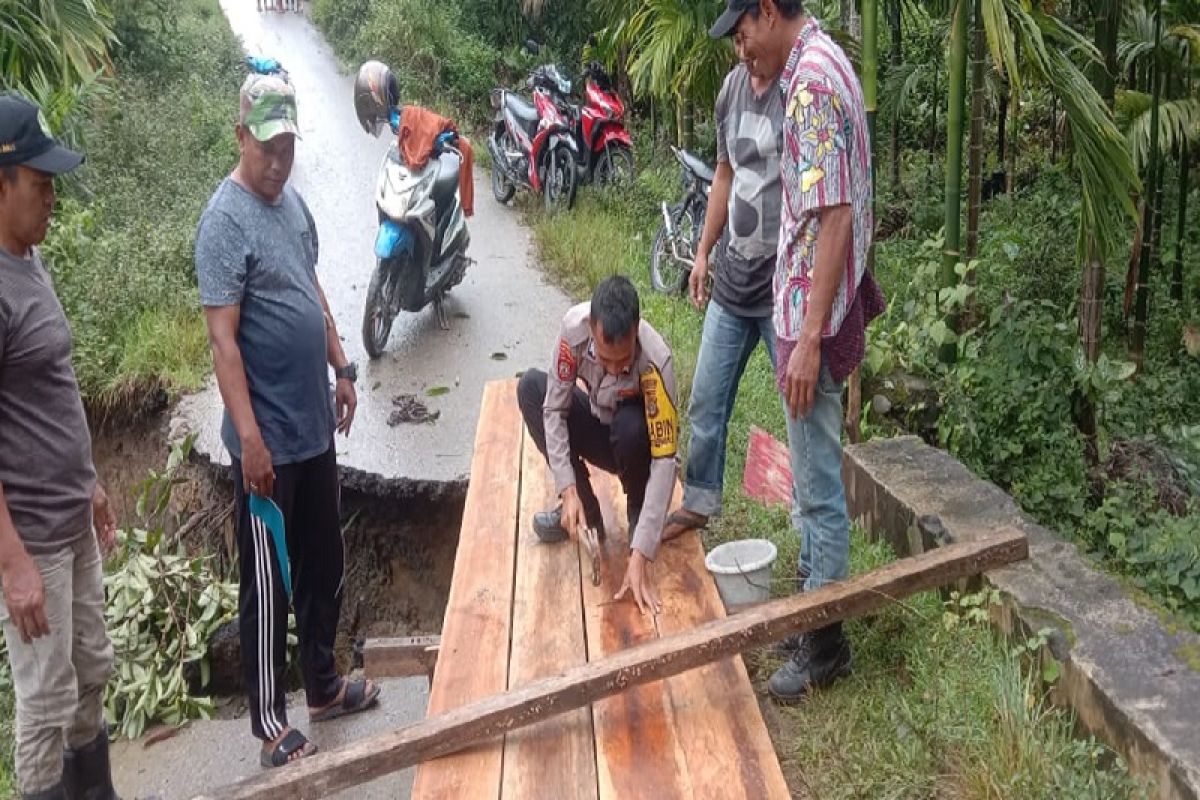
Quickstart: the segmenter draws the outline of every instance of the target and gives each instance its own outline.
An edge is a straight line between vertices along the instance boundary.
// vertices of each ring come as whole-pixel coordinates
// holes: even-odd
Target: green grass
[[[102,411],[137,405],[153,389],[183,390],[198,387],[210,366],[203,319],[198,309],[192,254],[196,222],[213,189],[237,160],[233,131],[237,93],[244,72],[240,49],[215,0],[185,0],[174,9],[172,26],[161,32],[144,30],[129,39],[136,47],[116,52],[114,72],[80,110],[74,125],[88,159],[83,169],[61,187],[61,202],[44,252],[75,335],[75,370],[88,406]]]
[[[1111,800],[1144,796],[1144,787],[1130,777],[1123,763],[1095,740],[1076,738],[1073,714],[1050,706],[1041,680],[1029,667],[1031,651],[1004,641],[970,606],[952,599],[944,604],[938,594],[930,591],[889,607],[879,614],[847,623],[854,649],[856,669],[850,678],[816,695],[801,707],[777,709],[769,715],[780,737],[780,754],[793,787],[821,800],[843,799],[932,798],[1055,800],[1059,798]],[[852,568],[856,573],[887,563],[893,557],[887,545],[867,542],[856,534],[852,546]],[[765,653],[751,657],[751,669],[763,680],[781,662]]]
[[[13,731],[14,699],[11,674],[4,637],[0,635],[0,731]],[[14,737],[10,735],[0,745],[0,798],[8,798],[16,795],[15,777],[13,771]]]
[[[774,712],[774,737],[794,791],[803,790],[812,798],[1119,798],[1139,796],[1137,787],[1113,753],[1094,741],[1075,738],[1071,713],[1048,706],[1043,687],[1022,668],[1022,658],[984,624],[959,622],[947,630],[939,595],[929,592],[867,620],[852,621],[849,630],[856,649],[856,675],[800,708]],[[666,337],[674,351],[682,408],[686,408],[703,318],[685,299],[653,293],[648,280],[649,249],[659,222],[656,203],[679,194],[674,168],[650,166],[642,171],[635,187],[618,195],[582,190],[573,211],[547,216],[528,198],[520,200],[532,225],[546,271],[575,297],[583,300],[598,281],[614,272],[628,275],[640,289],[644,317]],[[736,538],[770,538],[780,549],[772,580],[774,595],[791,593],[799,545],[786,507],[765,507],[745,497],[740,490],[750,427],[758,426],[781,438],[785,435],[782,407],[765,349],[759,348],[747,367],[729,429],[723,515],[713,521],[705,535],[706,548]],[[867,543],[857,530],[852,543],[852,571],[860,572],[893,560],[887,545]],[[779,663],[764,654],[751,655],[750,666],[761,683]]]

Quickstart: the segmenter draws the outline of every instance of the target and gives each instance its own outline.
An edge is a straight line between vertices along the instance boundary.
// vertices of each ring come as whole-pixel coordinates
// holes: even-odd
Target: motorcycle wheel
[[[494,163],[491,168],[491,185],[494,197],[500,204],[507,204],[515,194],[516,187],[505,174],[503,167]],[[506,132],[499,141],[499,148],[503,151],[507,150],[509,145],[509,138]]]
[[[634,158],[632,152],[626,147],[622,145],[610,145],[601,153],[594,167],[594,181],[597,187],[603,188],[628,185],[634,181]]]
[[[569,210],[573,206],[578,182],[576,165],[573,155],[568,147],[559,145],[550,152],[543,189],[544,203],[547,211]]]
[[[686,288],[691,271],[688,266],[677,261],[673,255],[665,224],[659,226],[652,245],[650,268],[650,275],[652,286],[656,291],[667,294],[681,294]],[[694,240],[695,223],[690,210],[684,210],[677,204],[667,210],[675,223],[679,239]]]
[[[395,316],[393,299],[395,292],[395,277],[397,273],[390,262],[378,261],[368,288],[362,328],[363,343],[368,356],[373,359],[379,357],[384,352]]]

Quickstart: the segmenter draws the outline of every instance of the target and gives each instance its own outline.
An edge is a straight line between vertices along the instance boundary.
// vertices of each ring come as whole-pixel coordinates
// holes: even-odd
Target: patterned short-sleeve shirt
[[[844,204],[852,206],[853,241],[829,319],[822,333],[825,337],[836,335],[850,308],[867,265],[867,254],[873,229],[870,147],[861,85],[846,55],[810,16],[798,36],[780,79],[785,111],[781,165],[783,204],[774,292],[774,324],[777,335],[784,339],[798,339],[807,309],[820,225],[819,209]]]

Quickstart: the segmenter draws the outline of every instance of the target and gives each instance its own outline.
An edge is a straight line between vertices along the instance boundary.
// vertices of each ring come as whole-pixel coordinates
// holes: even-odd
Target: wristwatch
[[[343,367],[334,370],[336,379],[341,380],[348,380],[352,383],[356,382],[357,378],[357,368],[355,362],[350,362]]]

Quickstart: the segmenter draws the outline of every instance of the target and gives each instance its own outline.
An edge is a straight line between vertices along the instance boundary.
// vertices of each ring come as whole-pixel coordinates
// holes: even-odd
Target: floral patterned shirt
[[[800,32],[780,78],[785,112],[781,166],[783,204],[774,289],[774,325],[777,336],[785,340],[798,340],[807,309],[820,225],[819,209],[844,204],[852,206],[853,243],[823,336],[827,339],[836,335],[850,312],[867,266],[867,254],[873,230],[871,161],[866,114],[860,83],[842,49],[810,17]]]

